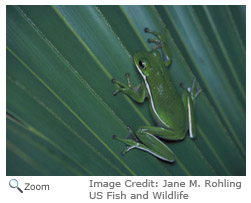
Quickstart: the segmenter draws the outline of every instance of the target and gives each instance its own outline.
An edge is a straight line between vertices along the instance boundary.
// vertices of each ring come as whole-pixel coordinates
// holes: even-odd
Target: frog
[[[175,162],[176,158],[174,152],[163,142],[174,141],[179,141],[183,140],[188,132],[191,139],[196,139],[195,102],[202,90],[196,88],[196,78],[194,77],[191,87],[187,87],[182,83],[179,84],[183,91],[179,94],[175,86],[169,70],[168,69],[171,64],[172,60],[171,52],[167,42],[167,30],[165,26],[161,33],[152,31],[148,28],[143,29],[145,33],[152,34],[156,38],[147,39],[148,43],[155,43],[155,45],[151,51],[136,51],[133,56],[133,60],[136,68],[142,79],[141,83],[134,88],[131,82],[129,73],[125,74],[127,80],[127,84],[119,81],[113,78],[112,83],[116,85],[117,89],[112,94],[116,95],[120,92],[138,103],[143,103],[146,99],[148,100],[151,114],[156,125],[152,126],[140,126],[134,133],[128,125],[127,127],[129,135],[126,139],[113,134],[113,139],[114,139],[126,144],[126,148],[120,153],[123,155],[132,149],[136,148],[147,152],[161,160],[172,163]]]

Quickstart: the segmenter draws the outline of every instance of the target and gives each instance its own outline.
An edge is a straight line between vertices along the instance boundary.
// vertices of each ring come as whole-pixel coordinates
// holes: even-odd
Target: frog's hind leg
[[[189,135],[191,139],[195,139],[196,137],[196,130],[195,113],[195,101],[196,99],[202,91],[201,89],[197,90],[195,86],[196,78],[194,78],[193,82],[191,87],[186,88],[182,82],[180,85],[184,90],[182,93],[182,101],[184,105],[185,111],[187,112],[187,116],[189,129]]]
[[[112,137],[117,140],[127,145],[127,147],[120,153],[123,155],[132,149],[136,148],[150,153],[160,159],[165,160],[163,161],[173,162],[175,161],[175,157],[173,153],[165,144],[155,137],[153,135],[149,134],[147,138],[151,140],[151,146],[154,146],[154,148],[149,147],[144,144],[145,143],[136,142],[135,140],[131,139],[127,139],[121,138],[115,135]]]
[[[113,138],[127,145],[126,149],[122,151],[122,154],[124,154],[130,150],[136,148],[146,151],[157,157],[162,160],[170,162],[174,162],[175,161],[175,157],[172,151],[160,140],[156,137],[155,136],[170,140],[180,140],[184,138],[185,133],[179,134],[171,130],[163,128],[152,126],[142,126],[136,131],[136,135],[134,135],[138,141],[136,141],[133,139],[126,139],[115,136],[113,136]]]
[[[185,130],[181,131],[176,131],[169,129],[161,127],[153,126],[140,126],[136,132],[136,134],[140,141],[143,141],[141,136],[147,134],[151,134],[156,136],[165,140],[172,141],[179,141],[184,139],[186,133]]]
[[[162,159],[167,161],[172,162],[176,159],[172,151],[161,141],[157,138],[162,138],[166,140],[170,140],[175,141],[184,139],[185,133],[186,132],[178,132],[168,129],[160,127],[152,126],[140,126],[136,132],[137,137],[144,146],[150,149],[151,150],[147,152],[158,154],[162,156]]]

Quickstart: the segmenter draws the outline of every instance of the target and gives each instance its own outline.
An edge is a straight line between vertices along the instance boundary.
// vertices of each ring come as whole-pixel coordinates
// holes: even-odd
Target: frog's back
[[[154,77],[148,77],[147,79],[149,84],[152,86],[150,87],[146,85],[151,109],[154,118],[158,124],[164,127],[169,128],[175,130],[184,128],[186,124],[186,117],[184,107],[180,96],[177,91],[169,72],[166,67],[164,68],[159,68],[153,73]]]

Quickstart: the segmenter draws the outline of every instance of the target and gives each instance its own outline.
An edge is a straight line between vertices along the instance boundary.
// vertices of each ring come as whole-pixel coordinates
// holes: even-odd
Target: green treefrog
[[[112,78],[112,83],[116,84],[119,86],[113,94],[116,95],[119,91],[137,102],[143,103],[146,97],[149,101],[150,107],[152,115],[157,126],[140,126],[134,134],[129,126],[128,129],[131,138],[121,138],[115,135],[112,137],[117,140],[118,140],[127,145],[126,149],[122,151],[122,155],[134,148],[140,149],[150,153],[160,159],[166,161],[171,162],[175,162],[175,154],[159,139],[174,141],[183,140],[188,130],[191,139],[196,137],[195,115],[194,110],[195,100],[202,90],[195,89],[195,77],[191,87],[187,88],[181,83],[183,90],[181,96],[178,93],[168,70],[166,67],[170,65],[171,61],[171,53],[167,45],[166,28],[160,33],[151,31],[147,28],[145,28],[144,32],[153,34],[156,38],[154,39],[148,39],[149,43],[153,42],[157,45],[150,51],[137,51],[133,57],[136,67],[142,78],[142,82],[135,88],[131,84],[130,78],[128,72],[126,75],[127,81],[127,85],[120,82]],[[162,57],[159,51],[156,50],[161,47],[162,53]]]

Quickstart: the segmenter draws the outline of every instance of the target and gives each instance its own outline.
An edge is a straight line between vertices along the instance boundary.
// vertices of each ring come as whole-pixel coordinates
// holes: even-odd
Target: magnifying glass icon
[[[15,179],[11,179],[9,182],[10,187],[13,188],[17,188],[22,194],[23,192],[18,186],[18,181]]]

